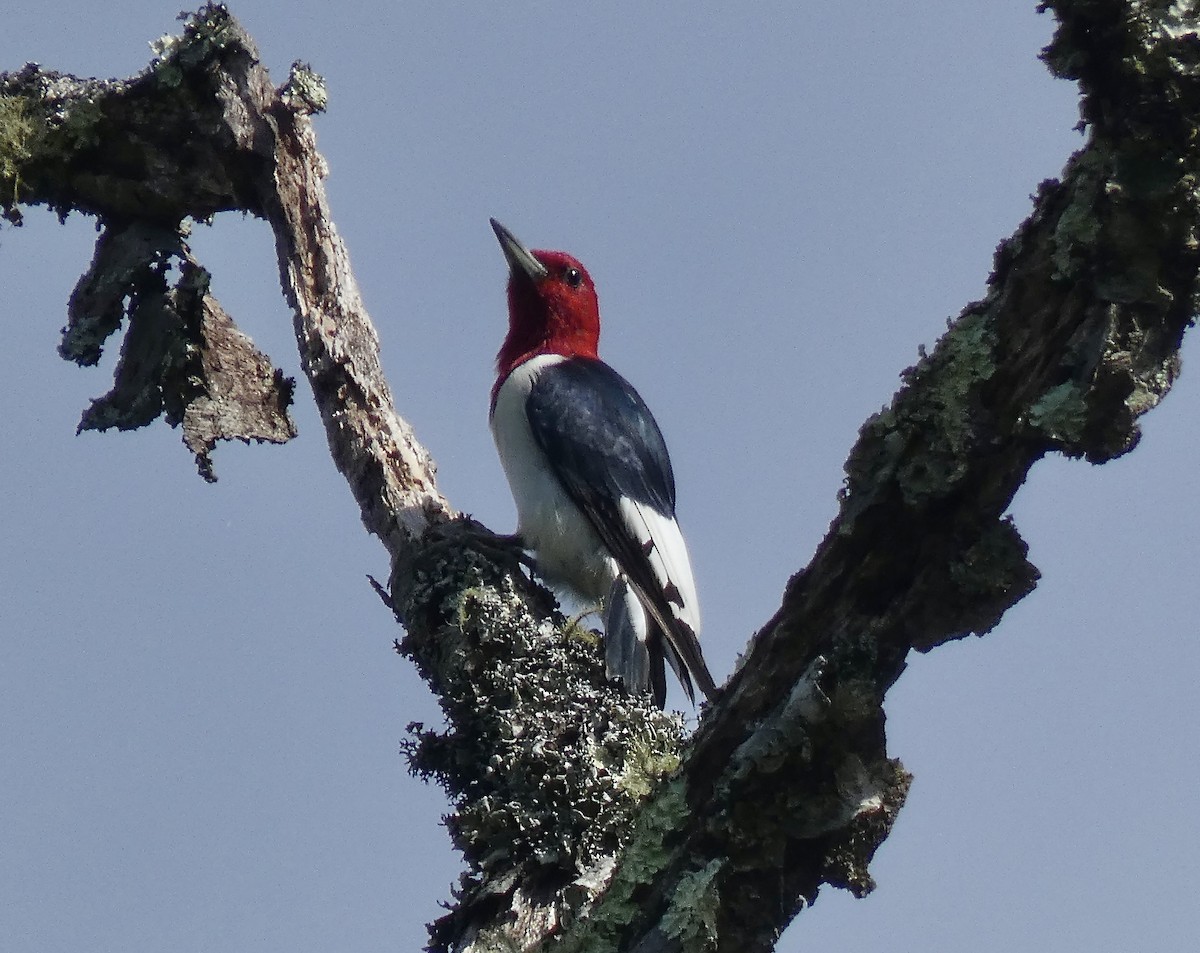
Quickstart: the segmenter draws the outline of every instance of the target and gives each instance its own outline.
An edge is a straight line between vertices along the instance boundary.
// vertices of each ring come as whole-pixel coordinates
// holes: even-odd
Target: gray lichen
[[[404,748],[413,773],[437,780],[453,798],[456,807],[445,823],[469,866],[460,883],[460,916],[471,915],[473,899],[492,897],[499,884],[532,879],[551,894],[568,895],[622,850],[645,796],[678,766],[684,730],[679,716],[658,711],[648,698],[632,698],[606,680],[597,636],[560,616],[544,593],[533,601],[544,608],[538,615],[530,607],[531,584],[515,573],[504,573],[471,547],[471,529],[461,521],[431,531],[424,556],[407,572],[409,582],[392,596],[409,632],[400,645],[439,694],[448,726],[439,732],[414,724]],[[435,925],[435,945],[448,937],[461,921]]]
[[[175,87],[181,84],[187,71],[201,64],[214,59],[233,42],[240,40],[240,32],[226,5],[221,3],[208,3],[195,13],[179,15],[185,23],[183,36],[165,35],[150,44],[155,57],[148,70],[164,87]]]
[[[1084,427],[1088,417],[1088,409],[1078,384],[1071,380],[1050,388],[1031,408],[1027,418],[1030,425],[1039,430],[1051,440],[1059,444],[1076,445],[1082,440]]]
[[[681,829],[690,818],[685,785],[676,778],[663,783],[637,816],[629,841],[620,857],[616,871],[601,900],[590,912],[587,920],[559,942],[558,949],[563,953],[606,953],[617,950],[627,929],[645,909],[648,886],[668,864],[672,854],[669,842],[672,832]],[[694,920],[694,913],[689,908],[694,895],[681,897],[683,909],[672,915],[677,923]]]
[[[840,532],[849,532],[855,516],[878,499],[879,492],[898,488],[906,504],[915,507],[950,492],[967,471],[967,460],[976,442],[976,430],[980,423],[977,400],[978,388],[990,379],[994,371],[996,333],[988,311],[981,304],[969,307],[929,354],[903,373],[904,386],[891,406],[872,416],[861,428],[859,440],[847,462]]]
[[[680,878],[668,909],[662,919],[662,928],[666,935],[677,940],[688,950],[712,950],[717,948],[719,936],[716,912],[720,907],[718,891],[718,877],[724,865],[722,859],[714,858],[701,869],[690,871]]]
[[[292,64],[288,80],[280,92],[281,100],[293,108],[307,114],[315,114],[324,112],[328,105],[328,90],[324,78],[311,69],[310,65],[298,61]]]

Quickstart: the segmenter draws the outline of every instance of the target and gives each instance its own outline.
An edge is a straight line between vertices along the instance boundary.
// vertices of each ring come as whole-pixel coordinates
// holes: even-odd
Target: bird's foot
[[[502,565],[519,564],[532,572],[536,566],[534,560],[525,550],[524,542],[520,534],[497,534],[465,513],[459,520],[460,529],[470,538],[472,546],[493,561]]]

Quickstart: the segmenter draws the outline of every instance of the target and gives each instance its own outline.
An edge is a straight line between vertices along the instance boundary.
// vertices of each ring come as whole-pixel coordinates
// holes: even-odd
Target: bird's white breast
[[[494,440],[517,508],[519,531],[527,547],[535,552],[540,572],[551,584],[568,587],[587,600],[597,600],[606,595],[616,574],[616,566],[586,518],[566,493],[532,434],[526,406],[530,392],[539,375],[565,359],[559,355],[539,355],[514,368],[498,390],[490,422]]]

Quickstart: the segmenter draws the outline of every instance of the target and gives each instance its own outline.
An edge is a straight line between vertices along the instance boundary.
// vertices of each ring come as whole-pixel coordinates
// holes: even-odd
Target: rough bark
[[[299,66],[283,89],[272,88],[249,39],[222,7],[205,7],[145,73],[127,81],[84,81],[30,68],[0,77],[0,193],[18,201],[97,214],[105,227],[92,268],[74,295],[63,355],[93,363],[105,338],[130,318],[117,385],[89,414],[100,424],[137,425],[165,410],[169,420],[248,417],[256,423],[206,423],[188,443],[198,454],[220,436],[286,436],[286,385],[218,318],[194,318],[217,307],[183,240],[182,222],[237,208],[265,217],[272,226],[301,354],[335,459],[359,502],[365,523],[394,559],[389,598],[408,631],[402,644],[442,700],[449,728],[439,733],[415,725],[409,752],[414,771],[439,778],[456,802],[451,831],[468,862],[457,907],[433,927],[434,944],[448,950],[531,949],[553,936],[571,950],[766,950],[824,883],[869,892],[869,863],[903,803],[910,777],[887,752],[882,702],[910,653],[991,629],[1039,576],[1006,512],[1032,463],[1051,450],[1101,463],[1136,446],[1138,417],[1162,399],[1178,371],[1178,348],[1195,312],[1200,264],[1198,176],[1200,172],[1200,35],[1194,3],[1056,0],[1059,29],[1044,58],[1053,71],[1080,83],[1087,145],[1069,160],[1061,180],[1041,183],[1032,216],[998,248],[986,299],[968,305],[933,351],[910,370],[892,405],[866,422],[848,461],[841,510],[811,564],[790,580],[779,609],[752,640],[740,667],[684,748],[678,722],[622,696],[603,681],[594,635],[564,622],[547,595],[482,528],[458,518],[436,488],[431,460],[396,413],[378,364],[377,343],[327,208],[309,115],[324,99],[319,80]],[[247,362],[230,375],[188,356],[216,336]],[[174,290],[163,278],[171,260],[183,268]]]

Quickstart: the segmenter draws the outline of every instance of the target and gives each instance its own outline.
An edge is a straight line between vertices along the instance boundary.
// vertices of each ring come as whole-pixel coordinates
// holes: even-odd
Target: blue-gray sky
[[[278,83],[294,59],[308,60],[330,82],[330,112],[316,121],[337,226],[347,240],[399,408],[434,454],[451,502],[505,532],[515,515],[485,424],[492,360],[504,331],[504,264],[486,219],[494,214],[531,246],[565,248],[586,262],[601,292],[604,355],[640,388],[668,434],[704,610],[706,654],[720,682],[833,518],[842,463],[863,419],[890,399],[902,370],[984,286],[994,246],[1029,213],[1031,192],[1078,146],[1074,87],[1051,78],[1035,57],[1053,25],[1030,4],[609,3],[581,10],[554,3],[360,4],[249,0],[234,5]],[[22,953],[256,953],[416,949],[459,867],[439,823],[444,797],[408,776],[397,749],[406,722],[438,720],[429,692],[389,646],[398,631],[364,580],[387,569],[332,463],[304,381],[296,391],[300,439],[285,447],[219,447],[216,487],[200,482],[176,431],[73,436],[80,409],[105,390],[116,353],[84,372],[54,354],[69,291],[90,258],[93,223],[31,209],[24,230],[0,230],[0,291],[7,341],[0,421],[0,949]],[[1045,580],[993,633],[916,657],[888,699],[890,748],[917,775],[907,808],[874,863],[879,890],[862,902],[828,889],[783,937],[781,950],[1194,950],[1200,655],[1197,639],[1196,385],[1189,365],[1132,456],[1100,468],[1054,458],[1038,465],[1013,510]],[[25,0],[2,16],[0,69],[30,61],[77,74],[129,75],[149,61],[148,41],[177,29],[176,4],[59,2],[53,11]],[[229,216],[195,233],[194,246],[226,308],[287,373],[300,376],[267,228]]]

